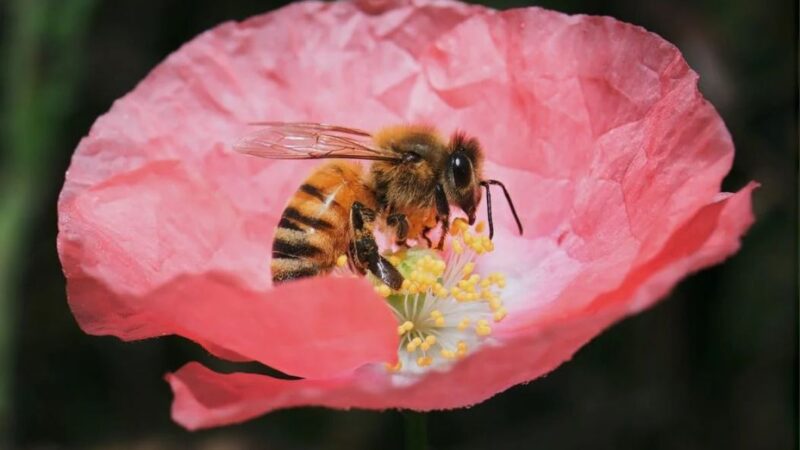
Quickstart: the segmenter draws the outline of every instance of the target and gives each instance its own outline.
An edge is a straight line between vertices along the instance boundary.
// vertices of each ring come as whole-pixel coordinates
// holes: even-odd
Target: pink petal
[[[480,402],[516,384],[532,380],[556,368],[607,326],[660,298],[686,274],[718,262],[735,252],[739,246],[739,238],[752,222],[750,195],[756,185],[752,184],[736,194],[706,206],[669,239],[670,244],[618,290],[599,299],[590,309],[570,317],[542,317],[535,323],[529,324],[526,332],[507,335],[502,346],[482,349],[446,373],[434,373],[407,387],[393,386],[389,378],[374,370],[362,369],[352,376],[325,380],[279,380],[255,374],[218,374],[196,363],[190,363],[167,377],[175,395],[172,412],[174,420],[191,430],[243,421],[275,409],[306,405],[321,405],[336,408],[358,408],[380,409],[396,407],[426,410],[460,407]]]
[[[395,318],[364,281],[348,279],[317,279],[291,284],[276,290],[255,290],[239,275],[218,271],[218,267],[239,262],[220,251],[238,227],[247,233],[248,219],[237,215],[231,205],[209,191],[174,162],[156,162],[115,177],[61,203],[62,229],[59,248],[69,282],[69,301],[78,322],[86,332],[94,334],[113,334],[125,339],[139,339],[155,335],[178,334],[201,343],[219,355],[235,359],[249,358],[298,376],[316,377],[340,373],[368,362],[395,360],[397,340]],[[243,247],[238,247],[243,259],[267,272],[261,261]],[[215,259],[219,261],[216,267],[202,267]]]
[[[658,300],[683,276],[732,254],[751,220],[749,188],[720,202],[719,188],[733,158],[733,147],[722,120],[696,89],[697,77],[674,46],[645,30],[607,18],[569,16],[534,8],[500,12],[448,1],[378,2],[300,3],[240,24],[227,23],[201,35],[172,55],[98,121],[76,151],[59,203],[59,252],[68,281],[70,304],[84,330],[131,339],[174,333],[184,335],[229,358],[259,360],[285,370],[321,379],[286,382],[253,375],[218,376],[191,365],[169,378],[176,392],[175,418],[194,428],[238,421],[275,408],[306,404],[333,406],[440,408],[471,404],[553,369],[609,324]],[[398,122],[429,121],[447,132],[459,127],[477,136],[487,150],[488,176],[506,181],[526,225],[526,237],[517,237],[503,201],[496,201],[497,252],[483,264],[511,272],[509,287],[514,313],[496,330],[500,346],[480,351],[448,373],[434,373],[407,389],[393,388],[386,374],[367,366],[347,375],[341,373],[362,363],[386,359],[392,342],[381,330],[388,317],[365,287],[340,279],[271,290],[268,275],[269,244],[282,207],[311,165],[293,162],[256,160],[231,153],[230,145],[246,131],[245,123],[254,120],[317,120],[370,129]],[[263,349],[270,307],[309,330],[305,338],[286,326],[294,341],[279,349]],[[323,369],[314,369],[318,351],[332,356]],[[186,292],[203,298],[194,310],[180,294]],[[337,321],[333,330],[318,326],[320,317]],[[294,297],[286,310],[274,300],[284,295]],[[334,349],[313,341],[337,336]],[[292,353],[292,348],[311,348],[314,354]],[[353,288],[357,299],[343,294]]]

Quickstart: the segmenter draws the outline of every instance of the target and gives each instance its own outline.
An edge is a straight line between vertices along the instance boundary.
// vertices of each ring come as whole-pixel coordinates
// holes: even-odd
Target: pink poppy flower
[[[443,0],[421,0],[410,3],[300,3],[239,23],[227,23],[206,32],[170,56],[97,122],[75,152],[59,202],[58,250],[68,282],[68,303],[84,332],[131,340],[175,333],[195,341],[222,358],[257,361],[303,379],[289,381],[253,374],[219,374],[193,362],[166,377],[175,394],[173,419],[190,429],[240,422],[276,409],[307,405],[332,407],[438,409],[468,406],[555,369],[606,327],[653,304],[688,274],[723,260],[738,249],[740,238],[752,222],[751,184],[736,193],[720,193],[720,183],[732,164],[733,144],[721,118],[696,89],[697,77],[673,45],[640,28],[605,17],[569,16],[536,8],[500,11]],[[506,182],[527,231],[520,237],[503,202],[496,202],[494,250],[474,260],[458,259],[453,249],[445,257],[450,271],[476,272],[502,289],[502,309],[487,299],[480,324],[448,325],[450,344],[411,340],[402,320],[403,308],[381,299],[365,279],[324,277],[272,287],[268,271],[271,240],[283,207],[314,163],[263,160],[234,153],[230,146],[257,120],[329,122],[371,130],[403,122],[431,122],[447,133],[460,128],[477,137],[486,150],[486,174]],[[460,281],[454,278],[439,297],[431,294],[427,320],[467,313],[455,299]],[[422,345],[441,345],[436,361],[412,358]],[[426,263],[432,274],[441,268],[436,255]]]

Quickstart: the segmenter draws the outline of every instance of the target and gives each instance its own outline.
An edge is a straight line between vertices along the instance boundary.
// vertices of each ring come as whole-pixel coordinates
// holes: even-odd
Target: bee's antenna
[[[499,185],[502,189],[517,225],[521,236],[523,233],[523,227],[514,206],[510,196],[505,186],[499,180],[481,180],[480,185],[484,187],[486,191],[487,209],[487,216],[489,228],[489,238],[493,238],[493,224],[491,206],[491,202],[490,185]]]

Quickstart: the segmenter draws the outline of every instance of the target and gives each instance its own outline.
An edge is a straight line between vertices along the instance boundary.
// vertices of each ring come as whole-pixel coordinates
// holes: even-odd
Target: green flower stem
[[[405,450],[427,450],[427,426],[425,413],[421,413],[410,411],[404,411],[403,413],[405,428]]]

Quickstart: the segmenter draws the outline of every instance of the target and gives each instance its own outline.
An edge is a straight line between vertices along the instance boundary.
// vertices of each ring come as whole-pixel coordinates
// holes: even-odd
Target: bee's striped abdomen
[[[366,195],[360,180],[360,167],[351,163],[335,162],[321,167],[311,174],[290,200],[281,217],[273,239],[271,270],[274,283],[328,273],[335,265],[338,256],[346,253],[349,240],[349,209],[355,199]]]

